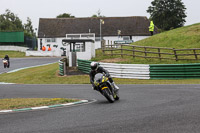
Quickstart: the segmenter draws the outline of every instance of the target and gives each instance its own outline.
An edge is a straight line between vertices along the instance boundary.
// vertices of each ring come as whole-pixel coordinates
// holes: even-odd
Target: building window
[[[70,52],[85,52],[85,43],[84,42],[80,43],[81,42],[77,43],[71,43],[70,46]]]
[[[123,40],[130,40],[130,36],[123,36]]]
[[[52,40],[52,42],[56,42],[56,39],[55,38],[51,38]]]
[[[51,43],[52,42],[56,42],[56,38],[46,38],[46,42]]]

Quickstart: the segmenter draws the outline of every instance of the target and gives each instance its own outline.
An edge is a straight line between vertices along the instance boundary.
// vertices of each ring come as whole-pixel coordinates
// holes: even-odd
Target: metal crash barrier
[[[66,58],[62,58],[64,59],[59,60],[59,75],[62,76],[66,75],[66,71],[68,63],[68,59]]]
[[[121,78],[143,79],[200,79],[200,63],[184,64],[151,64],[153,65],[145,64],[123,64],[109,63],[105,63],[99,62],[99,64],[109,71],[112,77]],[[90,65],[91,61],[86,60],[82,60],[78,59],[78,69],[83,72],[85,73],[89,73],[90,71]]]

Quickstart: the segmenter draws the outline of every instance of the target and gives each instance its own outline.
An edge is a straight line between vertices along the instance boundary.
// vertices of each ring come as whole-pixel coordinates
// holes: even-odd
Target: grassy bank
[[[158,34],[143,40],[136,42],[132,43],[132,45],[141,46],[150,46],[155,47],[170,48],[181,49],[196,48],[200,48],[200,23],[199,23],[197,24],[196,24],[179,28],[165,32]],[[97,56],[91,60],[98,61],[103,61],[106,59],[107,62],[115,60],[116,63],[137,64],[173,64],[194,63],[200,63],[200,61],[198,60],[179,60],[179,61],[163,59],[162,60],[158,59],[148,59],[137,57],[134,58],[130,56],[123,56],[123,59],[120,55],[116,56],[108,56],[110,55],[103,56],[103,54],[101,50],[97,50],[96,55]],[[193,54],[193,51],[182,51],[178,53],[176,54]],[[172,50],[165,50],[159,52],[163,53],[173,53]],[[137,52],[135,52],[136,55],[141,56],[145,56],[145,53]],[[126,54],[131,54],[134,52],[130,51],[127,51],[122,53]],[[171,55],[163,55],[161,56],[167,58],[172,57]],[[148,53],[148,56],[158,56],[159,55]],[[182,57],[185,58],[194,58],[194,55],[190,55],[192,56]],[[131,47],[122,47],[130,50],[134,49]],[[113,53],[121,53],[120,49],[119,51],[114,51]],[[155,50],[150,52],[158,52],[157,48]],[[139,49],[136,49],[142,51],[145,49],[143,48]],[[200,53],[200,50],[197,50],[196,53]],[[112,52],[109,51],[110,52],[105,52],[109,54]],[[147,49],[148,52],[151,49]]]
[[[0,49],[0,58],[4,58],[5,55],[7,55],[11,58],[20,58],[25,57],[25,53],[24,52],[12,51],[1,51]]]

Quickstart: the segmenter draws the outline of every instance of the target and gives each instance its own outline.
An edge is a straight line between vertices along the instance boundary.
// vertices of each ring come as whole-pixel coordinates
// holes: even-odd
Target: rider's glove
[[[109,77],[109,74],[104,75],[107,77]]]

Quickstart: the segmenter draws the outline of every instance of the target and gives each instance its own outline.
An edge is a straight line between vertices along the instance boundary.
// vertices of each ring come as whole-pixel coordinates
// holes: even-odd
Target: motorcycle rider
[[[8,69],[10,65],[9,56],[7,55],[5,55],[4,59],[8,61]]]
[[[108,78],[110,82],[114,87],[115,91],[118,91],[119,89],[119,87],[115,84],[108,71],[102,67],[100,66],[99,65],[97,62],[91,62],[90,66],[91,68],[91,70],[89,74],[90,78],[90,81],[92,85],[94,90],[97,90],[96,86],[94,84],[94,78],[97,73],[105,73],[106,77],[108,77]]]

